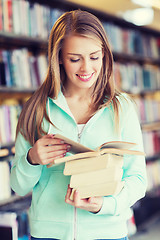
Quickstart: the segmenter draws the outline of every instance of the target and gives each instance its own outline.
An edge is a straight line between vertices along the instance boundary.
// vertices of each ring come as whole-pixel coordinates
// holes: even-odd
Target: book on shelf
[[[17,240],[18,238],[18,227],[17,218],[17,214],[13,212],[3,212],[5,213],[0,213],[0,233],[1,239],[12,240]]]
[[[155,155],[159,155],[160,153],[160,130],[154,131],[150,130],[148,131],[144,131],[142,132],[144,147],[146,155],[146,157],[150,157],[151,158],[155,156]]]
[[[0,85],[10,87],[16,87],[29,89],[34,87],[37,88],[43,81],[47,72],[48,65],[47,56],[44,54],[40,54],[36,56],[35,56],[31,53],[25,48],[21,49],[15,49],[10,51],[4,50],[0,50]]]
[[[160,169],[160,158],[155,161],[153,161],[147,162],[146,168],[148,183],[147,187],[147,191],[150,191],[154,189],[154,188],[158,188],[160,185],[160,173],[159,175]]]
[[[113,51],[121,53],[123,52],[129,54],[140,56],[144,56],[145,57],[158,59],[159,58],[159,54],[158,37],[153,37],[151,34],[149,35],[144,34],[140,31],[128,28],[129,29],[123,28],[122,28],[116,24],[109,22],[103,22],[104,27],[107,33],[111,47],[112,47]]]
[[[9,162],[5,161],[0,161],[0,201],[6,199],[10,198],[11,196],[10,180],[10,171]]]
[[[12,0],[1,0],[2,7],[3,19],[2,17],[3,21],[3,27],[4,31],[11,32],[12,32],[13,23],[12,20]]]
[[[9,206],[8,205],[8,209],[4,210],[3,207],[0,206],[0,211],[2,207],[2,211],[0,214],[0,239],[5,240],[28,240],[29,238],[29,229],[28,210],[29,204],[27,207],[21,202],[17,203],[13,203],[16,205],[11,207]],[[26,199],[22,200],[25,201],[25,200]],[[14,212],[13,210],[14,208]]]
[[[157,95],[159,94],[160,97],[160,93],[157,94],[157,91],[156,93],[148,94],[142,98],[143,97],[138,96],[134,97],[134,100],[137,106],[137,111],[139,119],[142,124],[152,123],[152,124],[160,122],[160,100]]]
[[[127,64],[115,62],[114,67],[114,76],[117,87],[122,90],[134,93],[140,93],[144,91],[151,91],[160,89],[160,79],[159,81],[160,70],[158,66],[149,64],[145,64],[142,66],[136,63],[125,63]]]
[[[73,155],[57,159],[55,159],[54,163],[49,165],[48,167],[54,164],[59,164],[63,162],[65,163],[64,171],[64,175],[71,175],[70,182],[70,187],[72,188],[72,192],[70,198],[73,199],[74,193],[77,189],[81,198],[86,198],[94,196],[105,196],[109,195],[118,194],[122,189],[125,183],[122,181],[123,171],[123,155],[126,154],[144,155],[144,153],[139,151],[129,150],[137,144],[128,142],[120,141],[114,141],[105,143],[101,145],[94,150],[74,141],[63,136],[59,134],[55,134],[55,138],[63,139],[65,143],[70,144],[71,148],[70,151],[75,154]]]
[[[18,120],[18,117],[20,113],[22,108],[16,100],[12,99],[13,100],[8,100],[4,101],[4,104],[0,106],[0,114],[1,118],[0,125],[0,144],[4,144],[12,142],[15,140],[15,136],[16,128]]]
[[[3,29],[3,17],[2,4],[2,0],[0,0],[0,31],[4,30]]]
[[[7,32],[11,32],[18,35],[36,37],[34,38],[39,37],[42,39],[47,39],[49,35],[51,29],[54,23],[57,19],[63,12],[63,11],[59,9],[55,9],[49,6],[46,6],[42,4],[36,2],[21,0],[0,0],[0,30]]]

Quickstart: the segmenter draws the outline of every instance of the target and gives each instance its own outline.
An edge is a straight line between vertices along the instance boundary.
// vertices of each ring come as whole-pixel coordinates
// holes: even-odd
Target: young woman
[[[127,239],[127,229],[126,222],[130,215],[130,208],[134,203],[145,195],[146,185],[145,158],[141,156],[132,156],[124,157],[123,175],[123,179],[125,183],[124,187],[118,195],[101,197],[94,197],[86,199],[81,199],[78,192],[75,192],[73,201],[70,200],[71,190],[69,186],[70,178],[63,175],[64,164],[57,165],[47,169],[47,165],[53,162],[55,158],[64,157],[69,154],[70,146],[64,143],[63,140],[54,138],[54,134],[59,133],[93,149],[107,141],[120,140],[137,143],[135,150],[143,151],[142,139],[139,122],[133,105],[126,95],[116,92],[112,75],[113,69],[113,61],[112,54],[107,39],[106,34],[100,21],[93,15],[85,11],[76,10],[64,14],[60,17],[52,28],[49,40],[48,54],[49,64],[47,76],[43,84],[33,95],[25,105],[19,119],[17,128],[16,149],[15,159],[13,165],[11,173],[11,185],[14,191],[20,195],[24,195],[32,191],[32,202],[29,212],[30,226],[32,239],[90,240],[97,239]]]

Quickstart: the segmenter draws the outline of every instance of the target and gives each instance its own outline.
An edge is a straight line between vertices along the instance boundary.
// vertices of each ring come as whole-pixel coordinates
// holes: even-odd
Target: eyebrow
[[[81,56],[83,54],[73,53],[67,53],[67,55],[72,55]],[[97,50],[97,51],[90,53],[90,55],[95,54],[101,51],[102,50]]]

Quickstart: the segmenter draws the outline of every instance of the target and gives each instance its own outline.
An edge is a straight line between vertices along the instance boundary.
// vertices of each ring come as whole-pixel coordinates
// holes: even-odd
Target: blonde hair
[[[66,79],[66,74],[62,64],[59,64],[60,57],[63,40],[68,36],[73,35],[77,35],[86,37],[90,37],[96,39],[101,42],[102,47],[104,55],[102,67],[101,72],[98,78],[93,92],[92,99],[92,103],[97,106],[97,110],[105,106],[109,106],[110,102],[112,104],[114,111],[116,122],[118,122],[118,116],[119,102],[116,96],[121,95],[115,89],[113,78],[113,58],[112,54],[107,38],[105,31],[102,24],[97,17],[86,11],[76,10],[74,11],[66,12],[57,20],[52,29],[50,34],[48,46],[48,70],[47,75],[44,82],[41,86],[31,97],[25,104],[21,113],[19,119],[17,127],[17,135],[19,131],[32,146],[36,140],[46,133],[42,127],[42,122],[44,118],[53,125],[47,114],[46,107],[47,98],[50,97],[56,99],[58,95],[61,88],[63,89],[64,84]]]

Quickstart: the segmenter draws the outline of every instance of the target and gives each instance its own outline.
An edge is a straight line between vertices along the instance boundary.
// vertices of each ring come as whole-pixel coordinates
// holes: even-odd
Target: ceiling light
[[[152,23],[154,17],[154,13],[153,9],[149,8],[137,8],[139,9],[129,10],[123,13],[123,18],[128,21],[134,23],[136,25],[140,26],[147,25],[151,23]]]

